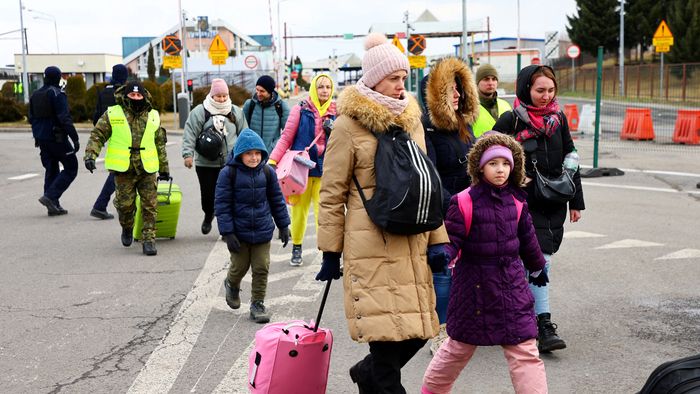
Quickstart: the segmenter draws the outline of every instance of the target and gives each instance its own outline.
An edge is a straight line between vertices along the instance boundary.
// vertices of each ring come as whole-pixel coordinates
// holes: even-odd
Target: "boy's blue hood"
[[[231,165],[235,163],[242,163],[239,157],[242,153],[252,150],[257,150],[261,151],[262,155],[261,163],[266,163],[268,159],[268,153],[264,143],[260,136],[255,132],[249,128],[245,128],[241,132],[237,139],[232,153],[227,160],[227,164]]]

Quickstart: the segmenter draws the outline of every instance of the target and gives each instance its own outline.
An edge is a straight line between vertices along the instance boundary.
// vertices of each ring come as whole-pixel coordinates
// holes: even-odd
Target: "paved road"
[[[200,235],[199,192],[194,172],[181,166],[178,136],[170,137],[171,172],[184,194],[177,239],[158,241],[158,257],[142,256],[139,244],[126,249],[120,245],[118,222],[94,220],[87,215],[107,173],[103,169],[91,175],[81,167],[79,176],[61,201],[70,214],[49,219],[39,202],[43,172],[29,133],[1,133],[0,212],[3,258],[0,263],[0,388],[9,393],[112,392],[154,393],[211,392],[246,393],[247,358],[258,326],[247,319],[247,308],[232,312],[224,303],[222,284],[228,260],[225,244],[214,234]],[[623,176],[584,180],[587,208],[580,223],[567,226],[566,240],[554,261],[552,298],[554,317],[569,348],[544,357],[551,393],[627,393],[637,391],[651,370],[663,361],[695,353],[700,349],[700,295],[697,284],[700,273],[700,246],[697,234],[700,217],[700,190],[694,188],[700,177],[697,164],[700,154],[693,152],[659,152],[638,156],[609,152],[608,165],[636,170]],[[305,265],[296,269],[287,264],[290,248],[284,249],[274,240],[271,273],[267,302],[276,320],[315,317],[322,288],[313,278],[320,264],[312,225],[305,241]],[[355,393],[346,370],[367,352],[367,346],[350,341],[345,326],[340,282],[334,282],[322,324],[335,332],[328,393]],[[454,393],[512,393],[506,366],[499,348],[481,348],[460,378]],[[403,381],[409,393],[416,393],[430,357],[427,346],[405,367]],[[590,163],[591,141],[585,139],[578,142],[584,163]]]

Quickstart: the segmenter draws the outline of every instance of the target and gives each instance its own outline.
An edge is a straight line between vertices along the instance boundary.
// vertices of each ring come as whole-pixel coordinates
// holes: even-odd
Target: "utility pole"
[[[461,45],[462,57],[466,62],[468,59],[466,48],[468,34],[467,23],[467,13],[466,0],[462,0],[462,30]]]
[[[183,16],[181,4],[181,0],[178,0],[178,5],[179,27],[179,33],[181,41],[182,47],[181,55],[183,58],[183,65],[184,63],[184,59],[186,56],[186,49],[184,45],[184,37],[183,20]],[[181,74],[181,93],[185,93],[186,91],[185,83],[184,66],[183,66]]]
[[[620,41],[619,56],[620,60],[619,61],[620,65],[619,78],[619,93],[621,97],[624,97],[624,63],[625,59],[624,52],[624,8],[625,0],[620,0],[620,34],[619,43]]]
[[[27,56],[26,34],[23,23],[23,7],[22,0],[19,0],[20,10],[20,27],[22,40],[22,80],[24,100],[25,104],[29,102],[29,89],[28,82],[27,65],[26,54]]]
[[[405,54],[407,58],[409,55],[408,47],[408,43],[410,35],[409,28],[410,30],[409,17],[409,12],[405,10],[404,16],[404,20],[406,24],[406,37],[407,43],[406,42]],[[408,90],[411,91],[412,83],[411,73],[411,69],[409,65],[409,71],[407,77],[407,82]]]

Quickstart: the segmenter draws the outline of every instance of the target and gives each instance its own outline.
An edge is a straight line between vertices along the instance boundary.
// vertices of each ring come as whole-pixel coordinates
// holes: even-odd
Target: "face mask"
[[[130,107],[136,112],[140,112],[144,109],[146,105],[146,99],[136,100],[129,98],[130,103]]]

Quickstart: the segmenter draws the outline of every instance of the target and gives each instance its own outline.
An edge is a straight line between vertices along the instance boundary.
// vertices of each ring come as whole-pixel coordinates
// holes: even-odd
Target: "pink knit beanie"
[[[211,84],[210,95],[213,96],[217,95],[222,94],[228,95],[229,93],[228,87],[226,83],[223,79],[215,78],[217,79],[213,79]]]
[[[362,65],[363,75],[361,79],[367,87],[373,88],[386,77],[393,72],[400,70],[410,71],[407,57],[395,46],[388,42],[385,36],[379,33],[372,33],[367,36],[364,44],[366,52],[362,60]]]
[[[479,164],[479,168],[481,168],[485,165],[491,160],[498,157],[505,158],[510,164],[511,169],[515,168],[514,167],[514,162],[512,153],[510,149],[505,146],[499,145],[493,145],[485,150],[480,159]]]

